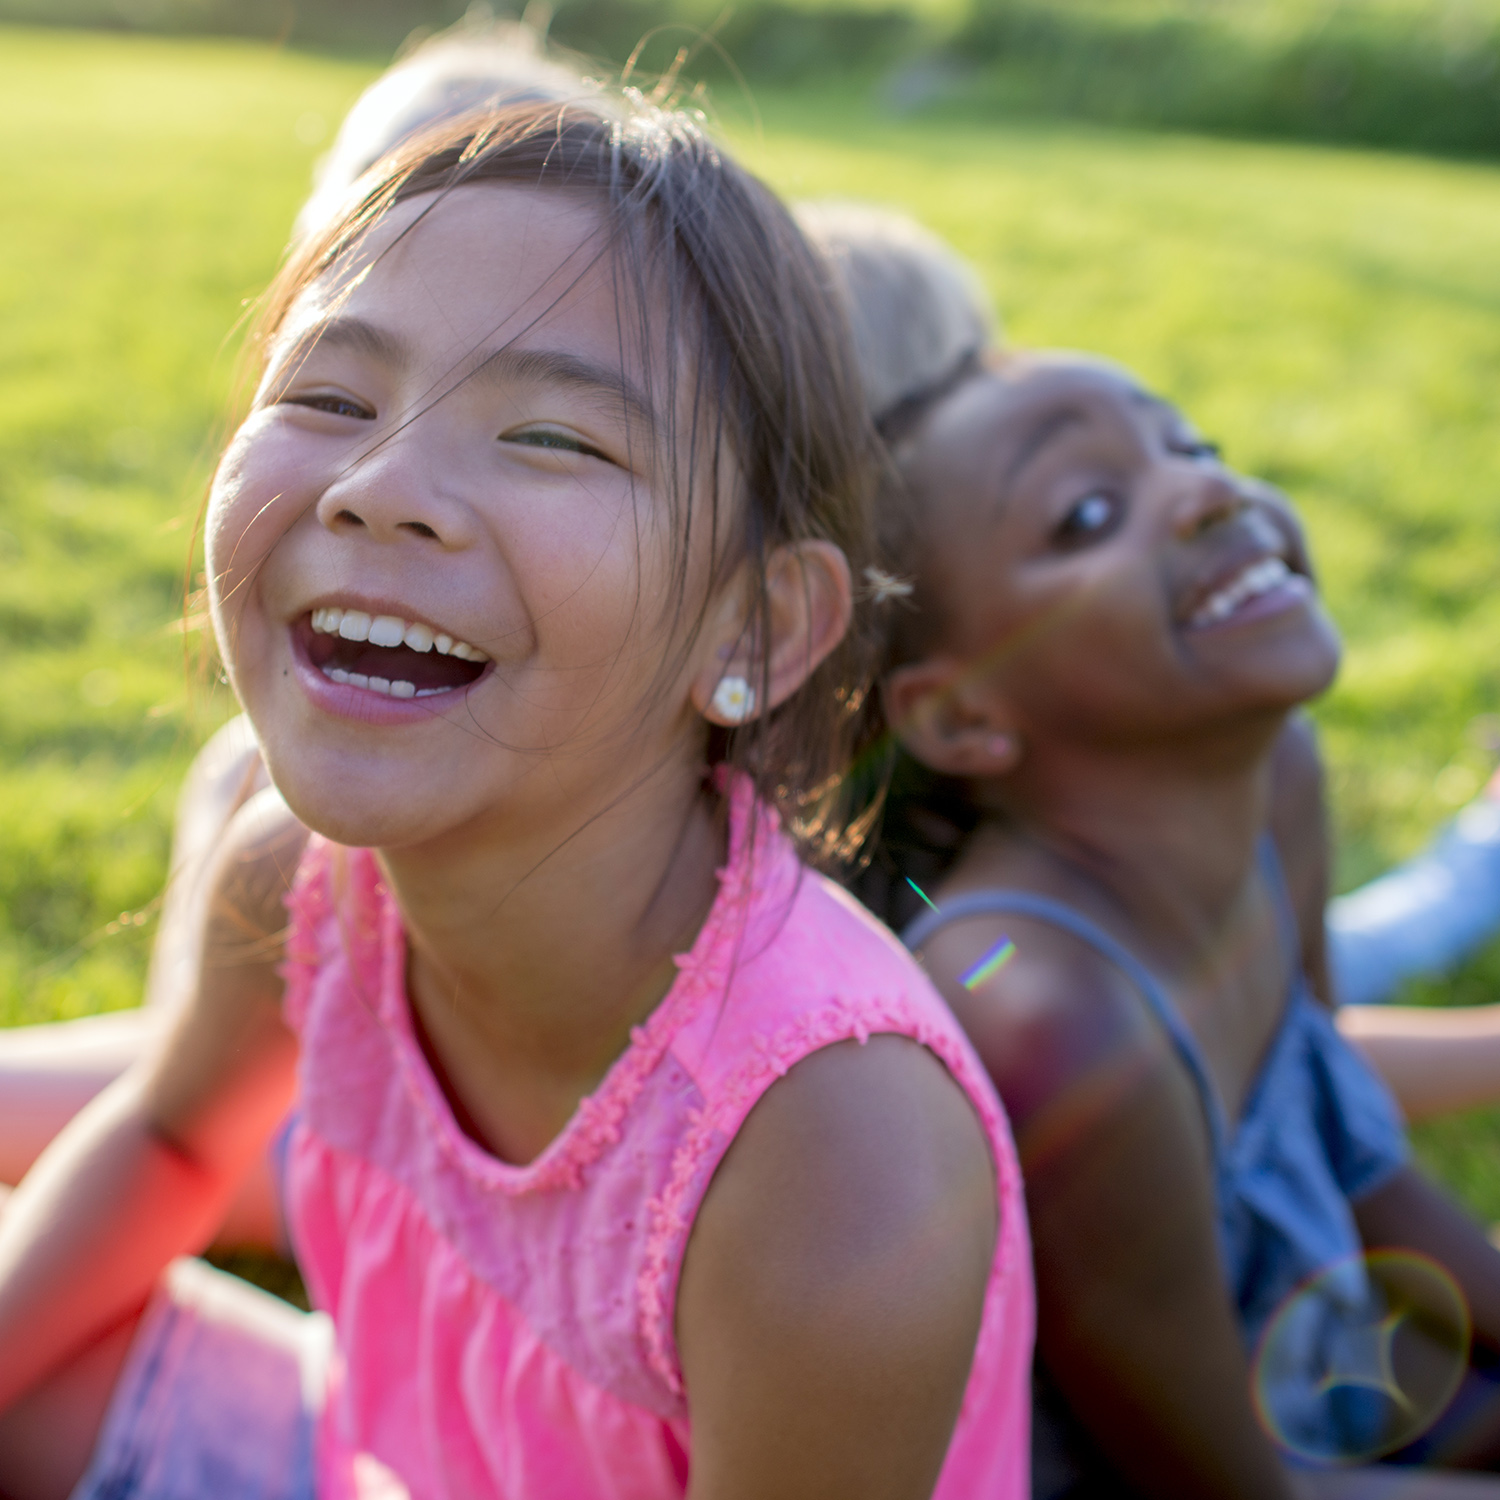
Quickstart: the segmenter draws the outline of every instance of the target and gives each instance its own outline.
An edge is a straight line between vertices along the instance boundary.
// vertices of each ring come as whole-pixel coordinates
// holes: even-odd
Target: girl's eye
[[[1055,538],[1064,543],[1077,543],[1093,540],[1111,528],[1117,519],[1120,507],[1116,498],[1106,493],[1094,492],[1077,501],[1067,512],[1055,529]]]
[[[1219,444],[1192,436],[1183,435],[1170,441],[1168,445],[1171,452],[1182,456],[1216,462],[1222,456]]]
[[[283,404],[292,404],[336,415],[363,420],[373,420],[374,413],[349,397],[332,394],[290,395],[282,398]]]
[[[600,459],[606,462],[613,462],[606,454],[567,431],[550,428],[529,428],[514,432],[502,434],[499,441],[565,452],[572,452]]]

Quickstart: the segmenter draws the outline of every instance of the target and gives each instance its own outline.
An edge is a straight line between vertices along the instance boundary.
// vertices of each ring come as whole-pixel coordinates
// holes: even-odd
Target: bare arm
[[[1493,1477],[1449,1471],[1377,1466],[1320,1472],[1301,1471],[1293,1476],[1294,1493],[1306,1500],[1493,1500],[1500,1495],[1500,1482]]]
[[[678,1303],[678,1335],[694,1432],[691,1500],[927,1500],[938,1477],[968,1379],[997,1232],[994,1168],[980,1124],[964,1096],[934,1057],[904,1038],[876,1037],[864,1045],[841,1043],[805,1058],[756,1105],[713,1180],[688,1246]]]
[[[953,924],[935,937],[926,949],[929,970],[959,1016],[1002,1094],[1016,1130],[1026,1179],[1037,1275],[1039,1355],[1072,1409],[1124,1482],[1143,1496],[1271,1500],[1294,1493],[1252,1411],[1246,1360],[1218,1254],[1207,1135],[1196,1093],[1159,1029],[1125,979],[1074,940],[1042,924],[1008,916],[1004,921],[1019,950],[1009,966],[971,993],[955,977],[1001,934],[993,918]]]
[[[1475,1341],[1500,1352],[1500,1256],[1474,1221],[1415,1168],[1407,1167],[1353,1205],[1361,1235],[1367,1248],[1400,1247],[1419,1251],[1444,1267],[1460,1286],[1469,1306]],[[1445,1456],[1445,1462],[1457,1467],[1494,1467],[1500,1463],[1500,1411],[1490,1410],[1465,1425],[1463,1449]]]
[[[1341,1008],[1336,1015],[1339,1031],[1363,1052],[1392,1089],[1408,1119],[1417,1120],[1500,1103],[1500,1005],[1451,1009],[1362,1005]],[[1337,1003],[1328,966],[1325,916],[1330,884],[1330,843],[1322,766],[1311,721],[1299,714],[1290,720],[1274,751],[1271,827],[1284,866],[1300,930],[1304,968],[1315,991],[1327,1003]]]
[[[293,1090],[296,1045],[280,1019],[276,965],[284,917],[280,904],[304,836],[275,801],[261,800],[245,809],[231,828],[215,872],[197,992],[160,1046],[90,1104],[47,1150],[7,1204],[0,1225],[0,1407],[6,1407],[83,1346],[140,1307],[169,1259],[207,1243],[239,1181],[284,1112]]]
[[[1353,1205],[1361,1235],[1367,1247],[1398,1246],[1417,1250],[1443,1265],[1461,1286],[1469,1305],[1475,1337],[1500,1352],[1500,1252],[1491,1246],[1479,1225],[1443,1192],[1413,1167],[1407,1167]]]
[[[1446,1008],[1364,1005],[1341,1007],[1336,1023],[1341,1033],[1359,1048],[1390,1085],[1409,1120],[1420,1120],[1500,1103],[1500,1005]]]

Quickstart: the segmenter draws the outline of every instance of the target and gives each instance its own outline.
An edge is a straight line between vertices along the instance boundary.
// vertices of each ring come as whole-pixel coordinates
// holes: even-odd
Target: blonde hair
[[[423,130],[471,112],[518,104],[580,101],[598,95],[599,89],[583,80],[577,68],[548,52],[540,32],[523,22],[465,21],[423,42],[385,72],[359,96],[342,123],[334,143],[316,167],[313,192],[297,215],[292,236],[298,241],[324,225],[342,207],[354,183],[379,160]]]
[[[908,215],[872,205],[838,201],[822,201],[799,204],[793,212],[806,235],[830,263],[853,330],[859,371],[871,417],[883,430],[905,407],[923,405],[961,377],[999,337],[998,319],[977,273],[952,247]]]

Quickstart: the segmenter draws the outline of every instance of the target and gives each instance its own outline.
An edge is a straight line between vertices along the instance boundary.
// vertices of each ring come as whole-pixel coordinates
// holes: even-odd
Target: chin
[[[1258,664],[1259,669],[1248,672],[1239,684],[1245,709],[1289,712],[1321,696],[1336,680],[1340,662],[1340,651],[1336,638],[1329,638],[1312,646],[1277,654],[1274,659]]]
[[[1290,654],[1288,687],[1296,694],[1293,706],[1319,696],[1330,688],[1337,677],[1342,658],[1342,643],[1331,621],[1319,609],[1315,616],[1315,626]]]
[[[409,817],[382,815],[367,804],[357,805],[348,799],[304,798],[289,796],[285,799],[297,819],[312,831],[336,843],[350,847],[391,848],[422,842],[433,834],[430,828],[415,826]]]
[[[306,771],[286,773],[268,756],[268,769],[290,811],[304,826],[330,840],[349,847],[390,848],[419,844],[441,836],[463,819],[466,810],[455,810],[452,799],[424,797],[392,775],[361,775],[346,762],[329,776]]]

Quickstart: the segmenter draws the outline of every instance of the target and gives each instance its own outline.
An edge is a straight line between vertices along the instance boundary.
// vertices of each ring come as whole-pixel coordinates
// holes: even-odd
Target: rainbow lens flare
[[[1407,1250],[1379,1250],[1339,1259],[1300,1284],[1266,1324],[1252,1367],[1252,1390],[1257,1413],[1269,1436],[1289,1453],[1318,1464],[1338,1466],[1368,1462],[1413,1442],[1435,1423],[1456,1393],[1468,1367],[1472,1330],[1468,1304],[1453,1277],[1432,1259]]]
[[[971,990],[997,972],[1015,955],[1015,944],[1007,937],[1002,937],[997,944],[972,966],[958,977],[965,988]]]
[[[906,877],[907,883],[916,893],[935,913],[938,909],[936,905],[916,883],[910,877]]]

